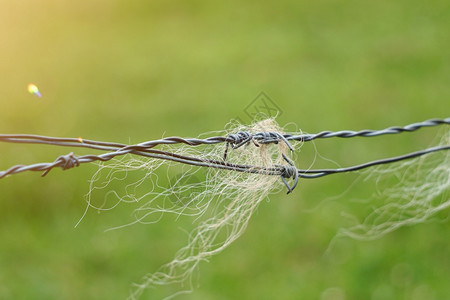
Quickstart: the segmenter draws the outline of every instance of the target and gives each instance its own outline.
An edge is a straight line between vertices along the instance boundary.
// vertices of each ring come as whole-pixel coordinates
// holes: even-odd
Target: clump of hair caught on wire
[[[193,290],[192,276],[201,262],[222,251],[243,234],[251,217],[261,202],[272,192],[276,192],[285,187],[279,176],[271,176],[210,168],[204,169],[206,174],[202,180],[189,180],[201,168],[192,166],[182,166],[183,172],[168,187],[161,184],[156,172],[163,164],[169,168],[176,166],[176,163],[149,158],[137,158],[129,156],[111,163],[99,164],[100,168],[92,178],[88,197],[88,207],[99,209],[110,209],[124,202],[138,202],[143,204],[134,211],[135,219],[132,223],[155,223],[168,214],[193,217],[197,225],[189,234],[187,245],[177,252],[172,260],[153,273],[147,274],[137,286],[130,298],[138,297],[146,288],[162,285],[178,285],[179,291],[170,297]],[[282,142],[267,144],[259,144],[255,141],[249,140],[246,144],[235,149],[229,147],[226,156],[227,163],[265,167],[286,165],[286,158],[290,155],[287,143]],[[221,145],[207,145],[203,147],[194,147],[187,145],[163,145],[162,149],[177,154],[205,159],[224,160],[225,146]],[[145,175],[125,187],[125,191],[120,192],[112,190],[107,193],[105,202],[101,205],[93,205],[92,194],[96,189],[112,188],[111,183],[118,180],[130,180],[132,171],[145,170]],[[223,134],[233,134],[245,130],[251,134],[263,132],[283,132],[273,119],[266,119],[249,126],[237,125]],[[117,200],[107,208],[105,203],[110,201],[111,197]],[[139,194],[145,185],[148,189]],[[296,143],[298,148],[302,143]]]
[[[361,240],[370,240],[378,238],[401,227],[426,222],[441,212],[450,207],[450,151],[443,151],[437,153],[433,153],[390,165],[381,166],[365,171],[366,179],[375,179],[377,183],[394,178],[397,182],[392,186],[378,190],[377,194],[373,195],[373,199],[382,199],[383,204],[376,208],[360,223],[352,227],[339,230],[337,237],[349,237]],[[450,145],[450,131],[446,131],[440,142],[440,146]]]

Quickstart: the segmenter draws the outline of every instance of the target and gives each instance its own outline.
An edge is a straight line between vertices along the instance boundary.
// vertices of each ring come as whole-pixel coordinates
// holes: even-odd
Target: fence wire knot
[[[229,139],[228,144],[231,144],[233,149],[236,149],[246,144],[252,140],[253,139],[253,135],[250,133],[246,131],[241,131],[234,134],[229,134],[228,139]]]
[[[281,172],[280,171],[281,178],[283,182],[287,188],[288,189],[287,194],[291,193],[295,188],[297,186],[299,177],[298,172],[296,167],[292,165],[279,165]],[[291,187],[286,179],[290,178],[293,178],[294,182]]]
[[[80,163],[78,159],[74,154],[72,151],[71,153],[64,155],[59,156],[55,161],[53,164],[55,166],[59,166],[63,169],[61,170],[66,170],[75,167],[79,167]],[[42,177],[46,176],[52,168],[48,168],[42,175]]]
[[[280,172],[281,178],[283,182],[287,188],[288,189],[287,194],[291,193],[294,190],[298,183],[299,177],[298,171],[294,164],[286,155],[282,154],[283,158],[288,164],[289,165],[276,165],[281,169]],[[291,178],[295,181],[294,182],[291,187],[286,179],[288,179]]]
[[[226,146],[224,153],[223,159],[225,162],[230,144],[232,149],[237,149],[244,145],[245,145],[252,141],[257,148],[261,144],[269,144],[271,143],[278,144],[279,141],[283,141],[288,147],[292,151],[294,150],[292,146],[286,138],[281,134],[277,132],[261,132],[254,134],[252,134],[246,131],[240,131],[236,133],[228,135]]]
[[[259,145],[254,141],[253,136],[252,134],[246,131],[241,131],[234,134],[229,134],[227,140],[223,158],[223,161],[225,161],[227,156],[228,150],[231,144],[232,149],[236,149],[246,144],[251,141],[253,141],[255,145],[255,146],[259,147]]]
[[[288,147],[292,152],[294,150],[292,146],[289,142],[283,135],[278,132],[259,132],[252,137],[260,143],[263,144],[273,143],[278,144],[279,141],[283,141]]]

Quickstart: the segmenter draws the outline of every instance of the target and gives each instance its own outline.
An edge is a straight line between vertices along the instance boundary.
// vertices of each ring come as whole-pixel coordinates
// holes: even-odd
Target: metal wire
[[[0,142],[42,144],[69,147],[81,147],[105,151],[109,151],[99,155],[85,155],[77,157],[72,153],[58,157],[54,162],[40,163],[28,165],[16,165],[4,171],[0,171],[0,179],[7,176],[27,171],[43,171],[42,177],[47,175],[49,171],[56,167],[60,167],[64,170],[79,166],[80,164],[98,161],[108,161],[118,156],[130,154],[172,161],[196,166],[230,170],[232,171],[281,176],[283,182],[288,189],[287,193],[291,193],[298,183],[299,178],[316,178],[338,173],[351,172],[377,165],[391,163],[420,156],[439,151],[450,150],[450,146],[435,147],[395,157],[377,160],[345,168],[305,170],[297,169],[289,159],[283,155],[287,165],[277,165],[273,167],[268,167],[234,164],[226,162],[228,148],[236,149],[251,142],[255,145],[284,142],[292,152],[293,148],[288,141],[311,141],[318,138],[340,137],[344,138],[357,137],[370,137],[414,131],[424,127],[428,127],[446,124],[450,124],[450,118],[444,119],[433,119],[418,123],[411,124],[403,127],[390,127],[382,130],[342,131],[333,132],[325,131],[315,134],[304,134],[300,135],[282,134],[275,132],[261,132],[253,134],[243,131],[224,137],[218,136],[204,139],[171,137],[150,141],[134,145],[88,140],[77,138],[60,138],[34,135],[14,134],[0,134]],[[181,143],[193,146],[208,144],[226,143],[223,161],[185,156],[152,148],[161,145],[171,145]],[[293,181],[292,187],[287,181],[290,177]]]
[[[431,127],[445,124],[450,125],[450,117],[443,119],[432,119],[421,122],[411,124],[401,127],[396,126],[378,130],[371,130],[351,131],[347,130],[339,131],[324,131],[314,134],[302,134],[298,135],[292,134],[286,134],[282,135],[278,133],[268,132],[261,132],[253,134],[246,132],[240,132],[232,134],[227,137],[219,136],[211,137],[204,139],[192,138],[170,137],[145,142],[135,145],[127,146],[131,148],[148,149],[160,145],[169,145],[182,143],[192,146],[205,145],[209,145],[221,143],[229,143],[237,148],[247,143],[251,140],[261,143],[275,143],[281,140],[286,142],[292,140],[306,142],[321,138],[342,137],[340,138],[361,137],[372,137],[390,134],[396,134],[406,132],[412,132],[424,127]],[[14,134],[0,134],[0,142],[49,144],[53,145],[90,148],[104,150],[104,148],[97,148],[96,146],[115,148],[124,146],[123,144],[90,140],[83,139],[81,143],[78,138],[61,138],[36,135]]]
[[[450,150],[450,146],[438,146],[419,151],[414,152],[407,154],[395,157],[387,158],[373,161],[349,167],[344,168],[332,169],[327,169],[305,170],[298,170],[299,174],[302,178],[316,178],[332,174],[356,171],[377,165],[386,164],[400,161],[417,157],[435,152],[446,150]],[[311,173],[313,175],[307,175]]]
[[[283,136],[288,140],[305,141],[311,141],[315,139],[322,138],[340,137],[340,138],[363,137],[371,137],[384,135],[395,134],[406,132],[411,132],[415,131],[424,127],[431,127],[445,124],[450,125],[450,117],[443,119],[432,119],[421,122],[411,124],[401,127],[395,126],[380,130],[370,130],[352,131],[346,130],[333,132],[331,131],[323,131],[319,133],[315,134],[291,135],[289,134]]]

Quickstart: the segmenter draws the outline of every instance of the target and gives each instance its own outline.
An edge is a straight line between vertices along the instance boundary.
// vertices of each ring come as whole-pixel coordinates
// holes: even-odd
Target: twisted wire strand
[[[159,145],[169,145],[182,143],[192,146],[205,145],[209,145],[221,143],[229,143],[235,149],[246,144],[252,140],[260,144],[270,143],[285,142],[292,151],[292,148],[288,141],[299,141],[306,142],[321,138],[325,138],[338,137],[342,138],[361,137],[371,137],[415,131],[421,128],[442,125],[450,125],[450,117],[443,119],[432,119],[421,122],[411,124],[401,127],[396,126],[378,130],[368,130],[352,131],[348,130],[336,131],[324,131],[314,134],[302,134],[298,135],[292,134],[282,134],[271,132],[261,132],[253,134],[246,132],[239,132],[235,134],[231,134],[227,137],[221,136],[210,137],[205,139],[193,138],[170,137],[149,141],[134,145],[126,146],[130,148],[141,149],[145,148],[149,149]],[[0,134],[0,142],[45,144],[63,146],[81,147],[105,150],[105,148],[97,148],[94,146],[111,148],[123,147],[123,144],[83,139],[81,143],[78,138],[60,138],[37,135],[15,134]]]
[[[342,173],[356,171],[377,165],[392,163],[421,156],[435,152],[441,151],[450,150],[450,146],[438,146],[418,151],[399,156],[377,160],[345,168],[329,169],[302,170],[298,170],[300,177],[305,178],[316,178],[332,174]]]
[[[380,130],[370,130],[352,131],[346,130],[333,132],[331,131],[323,131],[319,133],[313,134],[309,134],[293,135],[289,134],[283,135],[287,140],[304,141],[302,142],[311,141],[320,138],[325,138],[338,137],[342,138],[361,137],[370,137],[393,134],[397,134],[405,132],[411,132],[415,131],[424,127],[431,127],[445,124],[450,126],[450,117],[443,119],[432,119],[421,122],[411,124],[401,127],[395,126]]]
[[[196,166],[223,169],[240,172],[268,175],[276,175],[281,176],[282,181],[286,185],[288,194],[294,190],[300,177],[308,179],[322,177],[328,175],[340,173],[356,171],[377,165],[391,163],[424,155],[443,150],[450,150],[450,146],[440,146],[410,153],[405,155],[378,160],[345,168],[331,169],[305,169],[307,170],[297,169],[285,156],[285,160],[290,164],[286,166],[278,165],[271,167],[266,167],[247,165],[234,164],[221,161],[184,156],[163,151],[152,150],[152,152],[136,151],[120,150],[100,155],[86,155],[78,157],[74,156],[73,153],[59,157],[52,163],[40,163],[29,165],[17,165],[0,172],[0,179],[9,175],[15,174],[27,171],[44,171],[43,176],[47,175],[49,171],[56,167],[60,167],[64,170],[78,166],[83,163],[89,163],[95,161],[107,161],[117,156],[127,154],[132,154],[154,158],[173,161]],[[292,186],[285,180],[290,178],[294,180]]]
[[[292,150],[289,140],[300,141],[309,141],[319,138],[342,137],[346,138],[359,136],[368,137],[414,131],[424,127],[429,127],[444,124],[450,124],[450,118],[444,119],[433,119],[418,123],[411,124],[403,127],[391,127],[381,130],[343,131],[332,132],[326,131],[316,134],[291,135],[287,134],[283,135],[276,132],[261,132],[253,134],[243,131],[224,137],[212,137],[205,139],[170,137],[146,142],[134,145],[88,140],[82,140],[75,138],[61,138],[33,135],[15,134],[0,134],[0,142],[44,144],[68,147],[81,147],[110,152],[98,155],[85,155],[77,157],[72,153],[58,157],[54,162],[40,163],[28,165],[16,165],[4,171],[0,171],[0,179],[7,176],[27,171],[43,171],[42,177],[47,175],[49,171],[56,167],[60,167],[64,170],[79,166],[80,164],[98,161],[108,161],[118,156],[130,154],[153,158],[173,161],[196,166],[230,170],[234,171],[267,175],[280,175],[290,194],[297,185],[299,178],[317,178],[333,174],[355,171],[377,165],[391,163],[420,156],[439,151],[450,150],[450,146],[443,146],[430,148],[395,157],[387,158],[345,168],[331,169],[311,169],[305,170],[297,169],[291,161],[283,154],[284,159],[288,165],[276,165],[272,167],[268,167],[234,164],[226,162],[228,148],[236,149],[247,144],[252,141],[254,145],[284,142]],[[214,144],[226,142],[223,161],[186,156],[156,149],[154,147],[163,144],[175,144],[182,143],[194,146],[205,144]],[[292,187],[285,179],[293,179]]]

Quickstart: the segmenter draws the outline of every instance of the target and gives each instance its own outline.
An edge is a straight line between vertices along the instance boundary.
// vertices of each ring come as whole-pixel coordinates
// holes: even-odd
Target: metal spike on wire
[[[7,176],[27,171],[41,171],[43,176],[47,175],[54,167],[60,167],[65,170],[87,163],[98,161],[108,161],[118,156],[130,154],[159,159],[174,161],[179,163],[211,168],[224,169],[231,171],[281,176],[289,194],[296,186],[299,178],[316,178],[338,173],[351,172],[378,165],[396,162],[440,151],[450,150],[450,145],[430,148],[395,157],[377,160],[345,168],[329,169],[311,169],[305,170],[297,169],[289,159],[283,155],[287,165],[277,165],[270,167],[234,164],[226,161],[229,148],[236,149],[252,142],[257,147],[261,144],[267,144],[284,142],[291,151],[294,151],[290,141],[305,142],[317,139],[337,137],[343,138],[360,137],[371,137],[415,131],[422,128],[443,125],[450,125],[450,118],[443,119],[432,119],[425,121],[411,124],[401,127],[396,126],[380,130],[342,131],[325,131],[315,134],[281,134],[277,132],[260,132],[252,134],[245,131],[238,132],[227,136],[217,136],[204,139],[192,138],[170,137],[149,141],[134,145],[88,140],[77,138],[60,138],[35,135],[15,134],[0,134],[0,142],[35,144],[45,144],[54,146],[75,147],[81,147],[108,152],[98,155],[91,155],[75,156],[72,152],[66,155],[59,156],[54,162],[47,162],[28,165],[16,165],[4,171],[0,171],[0,179]],[[159,145],[185,144],[191,146],[220,144],[221,142],[226,144],[222,161],[210,159],[191,157],[155,149]],[[294,179],[292,186],[285,180],[290,178]]]

